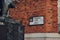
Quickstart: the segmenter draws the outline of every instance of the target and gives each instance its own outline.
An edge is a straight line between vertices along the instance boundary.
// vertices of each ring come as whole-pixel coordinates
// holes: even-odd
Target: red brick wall
[[[10,11],[11,15],[10,13],[11,17],[14,17],[12,18],[16,19],[20,21],[23,20],[23,24],[25,25],[25,33],[44,33],[48,32],[51,33],[52,32],[53,33],[58,32],[58,28],[57,19],[58,14],[57,9],[58,9],[57,6],[57,0],[20,0],[20,3],[16,3],[16,8],[14,9],[10,9]],[[34,16],[44,16],[44,25],[33,26],[29,26],[28,24],[29,22],[29,18]]]

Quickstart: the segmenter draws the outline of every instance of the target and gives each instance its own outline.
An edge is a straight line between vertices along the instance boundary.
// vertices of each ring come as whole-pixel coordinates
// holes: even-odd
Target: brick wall
[[[25,33],[47,33],[45,32],[52,33],[50,32],[54,33],[58,32],[58,28],[57,17],[58,15],[57,8],[58,10],[57,5],[57,0],[20,0],[20,3],[16,3],[16,8],[14,9],[10,9],[10,13],[11,17],[20,21],[22,21],[25,26]],[[29,26],[28,24],[29,22],[29,18],[34,16],[44,16],[44,25],[33,26]]]

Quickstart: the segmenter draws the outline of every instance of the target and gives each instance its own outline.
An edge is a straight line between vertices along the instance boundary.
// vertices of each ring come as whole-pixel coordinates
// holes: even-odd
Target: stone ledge
[[[56,33],[31,33],[29,34],[25,34],[25,38],[36,37],[60,37],[60,34]]]

